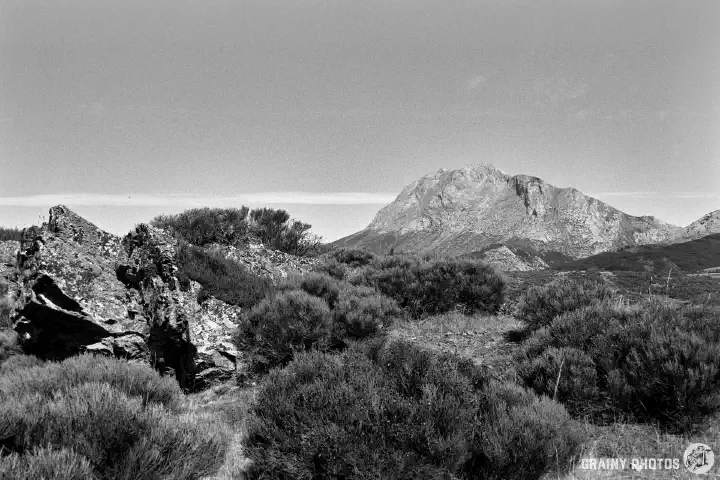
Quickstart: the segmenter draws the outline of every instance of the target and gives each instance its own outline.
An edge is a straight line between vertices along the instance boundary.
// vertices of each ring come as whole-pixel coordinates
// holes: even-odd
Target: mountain
[[[333,246],[365,247],[378,253],[385,253],[392,249],[397,252],[430,252],[455,255],[482,251],[492,244],[511,244],[526,251],[537,251],[545,258],[576,259],[627,246],[662,242],[680,234],[682,229],[649,216],[631,216],[573,188],[558,188],[536,177],[525,175],[510,175],[489,164],[481,164],[451,170],[443,169],[423,177],[407,186],[392,203],[381,209],[368,227],[361,231],[336,241]]]
[[[701,218],[684,228],[674,241],[685,241],[692,240],[714,234],[720,233],[720,209],[707,214]]]

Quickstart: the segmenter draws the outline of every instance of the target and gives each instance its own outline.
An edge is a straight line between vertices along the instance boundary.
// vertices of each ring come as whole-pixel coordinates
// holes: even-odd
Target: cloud
[[[707,199],[720,198],[720,193],[712,192],[676,192],[672,193],[650,192],[644,191],[646,192],[602,192],[588,193],[588,195],[595,197],[619,197],[642,198],[659,198],[700,199]]]
[[[54,194],[18,197],[0,197],[0,206],[21,206],[25,207],[44,206],[63,204],[70,206],[77,205],[100,206],[134,206],[209,207],[224,207],[241,204],[313,204],[336,205],[387,204],[395,199],[396,193],[350,192],[311,193],[303,192],[262,192],[258,193],[230,196],[172,194],[160,195],[137,194],[121,195],[93,194]]]

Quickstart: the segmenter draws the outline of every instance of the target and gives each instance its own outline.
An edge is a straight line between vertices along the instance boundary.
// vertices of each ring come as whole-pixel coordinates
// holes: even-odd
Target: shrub
[[[473,476],[469,478],[506,479],[516,479],[539,478],[546,472],[558,469],[564,471],[570,470],[585,438],[576,424],[572,422],[563,406],[546,397],[537,397],[529,391],[513,383],[502,383],[492,380],[481,394],[481,409],[485,414],[485,420],[481,424],[482,431],[476,431],[474,464],[469,470],[473,472],[482,472],[483,476]]]
[[[328,305],[330,309],[334,308],[338,300],[340,291],[340,285],[338,281],[330,276],[313,272],[305,275],[292,274],[278,283],[276,290],[279,292],[290,290],[302,290],[311,295],[323,299]]]
[[[46,363],[39,358],[33,355],[15,354],[4,360],[0,360],[0,374],[7,373],[11,371],[37,366],[43,365]]]
[[[372,286],[382,293],[396,300],[401,307],[406,310],[415,318],[427,314],[437,314],[460,308],[469,313],[478,311],[494,313],[502,306],[505,280],[494,268],[481,262],[472,260],[443,259],[428,261],[423,261],[415,257],[396,255],[376,260],[371,267],[366,267],[356,273],[356,280],[350,283],[361,283]]]
[[[13,356],[22,354],[23,352],[18,340],[18,336],[16,332],[12,330],[0,330],[0,366],[9,358]]]
[[[318,273],[325,274],[339,280],[345,280],[349,272],[348,267],[344,264],[332,258],[324,257],[319,263],[314,266],[313,270]]]
[[[209,252],[187,244],[181,243],[177,255],[178,272],[176,274],[181,284],[194,280],[202,285],[198,300],[202,302],[211,295],[227,303],[247,308],[252,307],[272,291],[272,284],[269,279],[251,273],[242,265],[230,259],[226,258],[219,252]]]
[[[71,449],[64,448],[56,449],[49,447],[35,447],[23,456],[13,452],[5,456],[0,455],[0,478],[4,479],[25,480],[98,480],[88,459],[83,456],[77,454]]]
[[[303,291],[291,290],[266,298],[251,310],[244,314],[235,336],[235,341],[239,348],[249,353],[251,360],[251,368],[256,372],[263,372],[273,367],[285,364],[292,360],[295,350],[307,350],[313,348],[325,349],[330,347],[331,333],[331,317],[329,308],[324,301]]]
[[[202,246],[215,243],[227,245],[239,245],[245,241],[248,229],[247,218],[249,209],[243,205],[241,208],[228,208],[224,209],[212,208],[204,208],[190,209],[175,215],[163,215],[157,216],[151,221],[151,225],[164,229],[183,240],[197,246]]]
[[[0,330],[12,328],[13,324],[11,317],[13,305],[12,299],[8,296],[8,285],[0,278]]]
[[[599,399],[599,393],[597,387],[597,372],[592,359],[583,351],[575,348],[565,347],[559,349],[552,347],[543,351],[538,357],[524,359],[517,368],[518,375],[533,389],[565,404],[571,412],[581,412],[588,406],[588,402],[596,403]]]
[[[146,479],[167,478],[190,479],[213,473],[221,466],[228,443],[228,435],[220,426],[195,422],[186,417],[171,414],[161,406],[145,406],[142,399],[130,397],[106,383],[88,382],[44,395],[37,392],[10,398],[5,397],[0,405],[0,435],[6,448],[20,455],[41,446],[54,445],[71,449],[86,458],[101,478],[124,479]]]
[[[526,372],[525,381],[539,393],[551,395],[548,384],[535,381],[530,373],[541,364],[552,365],[558,349],[568,348],[582,351],[591,361],[596,373],[596,389],[600,396],[599,403],[586,405],[598,414],[611,414],[615,411],[623,412],[640,421],[658,422],[674,432],[688,430],[700,419],[720,409],[720,314],[717,310],[695,307],[678,309],[652,300],[635,308],[621,308],[604,303],[596,304],[566,313],[555,319],[548,328],[542,329],[529,339],[524,351],[521,370]],[[567,401],[582,404],[590,390],[584,388],[567,388]],[[574,365],[578,374],[590,375],[590,364],[584,356],[574,352]],[[573,384],[587,381],[567,379]]]
[[[361,339],[376,335],[378,333],[391,327],[395,320],[400,317],[402,312],[394,300],[379,293],[371,288],[365,287],[346,286],[339,294],[339,300],[333,310],[334,329],[338,338]]]
[[[329,257],[340,263],[345,264],[352,268],[355,268],[370,265],[377,257],[374,253],[368,250],[353,248],[336,248],[330,252]]]
[[[21,229],[14,228],[0,227],[0,241],[21,241],[22,233]]]
[[[559,278],[543,286],[533,286],[520,298],[518,309],[518,319],[522,320],[533,330],[549,325],[555,317],[563,313],[572,311],[610,297],[612,293],[611,289],[605,284],[597,281],[586,279],[579,281],[563,278]]]
[[[3,370],[0,376],[0,401],[25,395],[36,394],[46,397],[52,396],[54,392],[65,390],[89,382],[106,383],[128,396],[141,398],[146,403],[158,404],[171,411],[178,412],[181,405],[182,392],[174,379],[160,376],[148,366],[129,363],[111,358],[86,354],[69,358],[60,363],[49,362],[33,368]],[[28,359],[28,363],[35,362]]]
[[[120,479],[195,478],[214,473],[222,463],[229,441],[229,433],[220,425],[203,418],[185,415],[181,391],[173,380],[161,377],[147,366],[132,364],[119,360],[82,354],[59,363],[50,362],[43,365],[5,370],[0,373],[0,445],[10,453],[0,460],[0,472],[12,472],[11,478],[94,478],[87,475],[90,466],[97,478]],[[52,444],[54,450],[42,449]]]
[[[290,221],[290,216],[287,211],[267,208],[262,208],[250,211],[250,217],[252,222],[250,227],[252,232],[259,237],[264,245],[288,253],[299,256],[317,255],[322,248],[320,237],[310,234],[311,225],[296,220]]]
[[[472,363],[450,355],[440,355],[422,350],[409,342],[374,341],[354,345],[338,356],[316,351],[300,353],[284,370],[273,370],[262,386],[248,418],[247,454],[253,462],[248,473],[249,478],[343,478],[356,479],[387,478],[410,479],[463,478],[532,478],[560,464],[564,469],[574,456],[580,440],[563,407],[520,388],[508,389],[486,380]]]

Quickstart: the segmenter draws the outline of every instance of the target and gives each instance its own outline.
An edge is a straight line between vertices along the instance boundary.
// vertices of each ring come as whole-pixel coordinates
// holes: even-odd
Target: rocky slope
[[[637,217],[626,214],[573,188],[558,188],[538,178],[525,175],[511,176],[487,163],[453,170],[442,169],[437,172],[427,175],[407,186],[392,203],[381,209],[366,229],[337,241],[333,245],[366,247],[378,253],[385,253],[390,250],[434,252],[454,255],[483,250],[492,244],[510,243],[546,254],[555,252],[573,258],[579,258],[629,245],[656,243],[672,237],[682,230],[652,217]]]
[[[504,271],[535,271],[547,269],[549,266],[541,257],[511,246],[501,244],[497,246],[491,246],[479,252],[474,252],[468,255],[463,255],[468,257],[478,259],[491,264]]]
[[[147,363],[163,373],[174,375],[184,389],[197,391],[235,377],[243,367],[243,355],[235,349],[231,338],[240,318],[241,309],[213,298],[198,304],[199,283],[190,281],[190,289],[181,289],[175,274],[177,267],[175,263],[177,241],[165,231],[143,224],[123,238],[102,231],[64,206],[50,208],[50,220],[41,226],[25,229],[21,243],[3,242],[0,246],[0,271],[10,284],[10,295],[14,308],[12,321],[26,352],[48,359],[60,359],[86,351],[125,358],[131,361]],[[255,248],[252,252],[236,253],[251,268],[281,277],[304,263]]]
[[[673,240],[676,242],[681,242],[698,239],[710,235],[720,233],[720,210],[711,212],[684,228]]]

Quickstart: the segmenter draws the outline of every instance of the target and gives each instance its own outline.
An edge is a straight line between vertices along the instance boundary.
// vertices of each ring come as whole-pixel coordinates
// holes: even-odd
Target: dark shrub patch
[[[338,300],[340,291],[340,283],[335,279],[327,275],[319,273],[310,273],[306,275],[291,275],[279,282],[276,289],[279,292],[290,290],[302,290],[311,295],[323,299],[331,309],[334,308]]]
[[[209,208],[189,209],[182,213],[174,215],[161,215],[156,217],[151,221],[151,225],[166,230],[187,242],[197,246],[209,245],[214,243],[228,245],[240,245],[245,241],[248,231],[248,208],[244,206],[238,209],[234,208],[221,209],[217,208]]]
[[[204,208],[190,209],[180,214],[156,216],[151,222],[153,226],[167,230],[180,239],[197,246],[205,246],[213,244],[243,246],[253,237],[258,238],[267,247],[283,251],[294,255],[303,256],[320,254],[324,248],[319,237],[310,233],[311,225],[295,220],[291,220],[287,211],[264,208],[249,211],[246,206],[240,208]]]
[[[225,258],[220,252],[210,252],[181,242],[178,250],[177,261],[179,269],[176,275],[181,284],[194,280],[203,285],[198,300],[201,302],[209,296],[213,296],[227,303],[247,308],[252,307],[272,291],[272,284],[269,279],[251,273],[242,265],[232,260]]]
[[[325,349],[330,347],[332,330],[330,310],[324,301],[301,290],[291,290],[266,298],[251,310],[243,315],[241,323],[235,335],[235,340],[239,348],[249,353],[253,371],[264,372],[275,366],[283,365],[291,361],[296,350],[307,350],[313,348]]]
[[[556,316],[591,304],[609,298],[612,294],[612,290],[605,284],[595,280],[585,279],[578,281],[561,278],[553,281],[543,286],[533,286],[520,298],[518,309],[518,318],[528,324],[529,329],[536,329],[549,325]]]
[[[61,362],[4,371],[0,375],[0,443],[9,455],[1,460],[0,469],[13,473],[13,478],[30,478],[34,474],[56,475],[49,478],[72,478],[87,472],[89,465],[97,478],[118,479],[149,479],[163,478],[194,479],[216,472],[223,462],[230,435],[222,425],[198,417],[182,415],[182,394],[173,380],[161,377],[147,366],[128,364],[119,360],[84,355]],[[66,470],[51,464],[52,458],[65,460]],[[58,450],[52,451],[37,450],[50,445]]]
[[[367,338],[391,327],[395,320],[401,316],[402,312],[395,301],[368,287],[357,287],[348,285],[341,290],[338,301],[333,310],[333,317],[336,336],[340,338],[359,339]]]
[[[355,344],[338,356],[315,351],[301,353],[284,370],[273,370],[262,386],[248,420],[248,456],[254,461],[248,478],[307,479],[324,478],[372,479],[403,479],[472,478],[519,479],[534,478],[558,465],[565,470],[574,456],[581,440],[562,406],[517,387],[506,387],[487,380],[472,363],[452,356],[430,353],[408,343],[373,340],[369,343]]]
[[[371,264],[377,257],[374,253],[364,249],[348,248],[337,248],[330,252],[329,257],[352,268],[362,267]]]
[[[0,227],[0,241],[21,241],[22,233],[22,229],[12,228]]]
[[[396,300],[401,307],[409,312],[412,317],[419,317],[423,315],[443,313],[458,308],[468,313],[481,312],[495,313],[503,302],[504,278],[492,267],[481,262],[472,260],[441,259],[430,261],[424,261],[414,257],[395,255],[374,261],[371,267],[366,267],[356,272],[355,279],[351,283],[361,283],[372,286],[382,293]]]
[[[537,392],[541,392],[565,404],[571,412],[577,412],[587,408],[589,402],[596,402],[600,399],[597,384],[597,374],[595,366],[591,358],[584,352],[575,348],[564,347],[559,349],[552,347],[543,351],[539,356],[523,361],[517,368],[518,375],[526,381],[527,385],[531,387]]]
[[[259,237],[266,246],[298,256],[310,256],[319,254],[323,249],[320,237],[310,234],[311,225],[295,220],[291,221],[289,213],[284,210],[262,208],[250,211],[250,227],[252,232]]]
[[[654,300],[631,308],[620,308],[604,303],[593,305],[558,316],[546,329],[541,329],[530,338],[522,356],[520,372],[525,372],[525,381],[540,393],[552,395],[547,383],[533,379],[533,372],[541,371],[544,364],[550,375],[554,369],[556,349],[568,348],[581,350],[591,360],[596,372],[596,388],[602,399],[601,403],[587,405],[588,409],[610,413],[617,411],[634,416],[637,420],[659,422],[671,430],[687,430],[705,416],[720,409],[720,313],[714,309],[695,307],[677,309]],[[567,388],[566,401],[580,405],[587,400],[587,384],[581,388]],[[574,353],[577,375],[590,375],[590,364],[584,356]],[[575,380],[568,378],[569,384],[584,383],[589,379]]]
[[[344,280],[348,275],[349,271],[348,267],[344,264],[339,262],[333,258],[324,257],[314,268],[314,272],[315,271],[319,273],[326,274],[336,279],[340,280]]]

